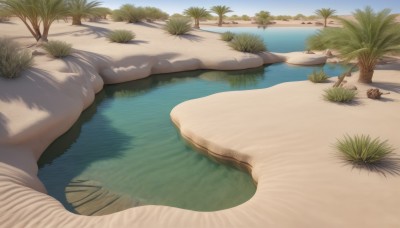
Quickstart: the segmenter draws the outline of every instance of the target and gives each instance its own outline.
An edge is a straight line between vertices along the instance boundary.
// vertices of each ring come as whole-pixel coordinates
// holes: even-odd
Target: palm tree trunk
[[[218,25],[220,28],[222,25],[223,20],[222,16],[219,16],[219,20]]]
[[[199,19],[195,18],[195,24],[194,28],[199,29],[200,29],[199,23]]]
[[[28,29],[32,35],[35,39],[36,41],[40,41],[39,40],[41,37],[40,29],[39,28],[39,33],[36,29],[32,29],[30,25],[28,24],[26,20],[21,19]]]
[[[72,18],[73,20],[72,21],[72,25],[82,25],[81,21],[81,17],[76,15],[75,14]]]
[[[324,18],[324,27],[327,27],[327,18]]]
[[[43,27],[44,27],[43,29],[43,33],[41,37],[38,42],[40,43],[43,42],[48,42],[48,39],[47,39],[49,32],[50,26],[46,26],[44,23]]]
[[[359,66],[360,68],[360,72],[358,82],[363,83],[372,83],[372,79],[374,71],[374,68]]]

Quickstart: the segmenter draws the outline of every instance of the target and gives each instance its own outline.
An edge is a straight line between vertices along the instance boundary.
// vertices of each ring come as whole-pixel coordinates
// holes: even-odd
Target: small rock
[[[353,90],[357,90],[357,87],[354,85],[350,83],[345,83],[347,84],[343,84],[342,86],[344,89]]]
[[[325,52],[325,55],[328,57],[333,57],[333,55],[331,51],[332,50],[327,49]]]
[[[348,72],[344,75],[347,77],[353,76],[352,75],[352,73],[350,72]]]
[[[383,94],[379,89],[375,88],[376,89],[368,89],[367,92],[367,97],[371,99],[380,99],[382,94]]]

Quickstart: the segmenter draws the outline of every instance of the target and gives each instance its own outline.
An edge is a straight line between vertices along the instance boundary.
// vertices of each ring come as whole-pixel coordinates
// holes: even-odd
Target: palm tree
[[[363,10],[357,9],[353,14],[355,21],[351,20],[341,19],[340,20],[344,28],[331,28],[322,30],[315,35],[309,38],[309,48],[313,49],[315,48],[320,50],[327,48],[337,50],[343,59],[347,61],[358,60],[357,64],[360,71],[358,81],[362,83],[371,83],[375,67],[379,58],[383,57],[386,54],[400,53],[400,24],[396,22],[396,16],[389,13],[392,12],[388,9],[375,13],[371,7],[367,7]]]
[[[66,4],[65,6],[64,0],[0,0],[0,6],[5,8],[9,12],[21,19],[32,35],[38,42],[40,41],[47,42],[48,35],[51,24],[57,19],[67,14]],[[41,24],[43,28],[41,31]]]
[[[210,15],[208,11],[204,8],[196,7],[190,7],[184,11],[184,14],[193,18],[194,18],[195,21],[194,28],[199,29],[200,27],[199,25],[200,19],[208,17]]]
[[[218,6],[214,6],[210,9],[211,11],[212,12],[213,12],[218,15],[219,19],[218,26],[222,27],[223,19],[224,15],[230,12],[234,12],[230,9],[231,8],[223,5],[216,5]]]
[[[271,16],[269,12],[267,11],[260,11],[260,12],[256,14],[256,19],[255,17],[256,23],[257,23],[259,27],[263,27],[265,29],[270,22],[271,20]]]
[[[328,8],[322,8],[315,11],[315,13],[316,15],[324,18],[324,27],[327,27],[327,19],[330,17],[334,16],[334,15],[336,12],[336,10]]]
[[[87,0],[68,0],[67,3],[69,15],[73,16],[72,17],[72,25],[82,25],[81,19],[84,17],[90,16],[96,14],[96,7],[97,7],[102,3],[95,1],[88,2]]]

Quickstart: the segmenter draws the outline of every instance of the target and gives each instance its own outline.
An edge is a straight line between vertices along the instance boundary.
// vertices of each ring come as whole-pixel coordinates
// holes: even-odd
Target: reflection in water
[[[259,67],[261,68],[256,68],[252,69],[236,71],[210,71],[202,73],[199,77],[206,80],[214,81],[227,82],[231,87],[235,89],[239,88],[243,88],[251,86],[256,86],[263,81],[265,72],[265,67]]]

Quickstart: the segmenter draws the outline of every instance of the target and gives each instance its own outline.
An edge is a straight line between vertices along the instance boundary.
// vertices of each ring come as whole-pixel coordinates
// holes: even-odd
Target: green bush
[[[378,138],[371,140],[370,136],[361,135],[361,136],[356,135],[352,137],[345,135],[343,140],[337,140],[337,143],[335,145],[336,149],[339,151],[340,155],[344,160],[357,164],[373,164],[387,158],[391,155],[394,150],[392,147],[387,144],[387,141],[382,141]]]
[[[261,37],[253,34],[247,33],[243,33],[235,35],[234,39],[231,41],[229,45],[234,49],[238,51],[252,53],[257,53],[262,52],[267,50],[266,46]]]
[[[351,102],[354,98],[356,96],[357,92],[353,90],[349,90],[341,87],[334,87],[336,88],[332,88],[325,90],[324,98],[329,101],[336,102],[346,103]]]
[[[175,18],[170,18],[166,23],[164,27],[164,31],[165,30],[172,35],[182,35],[187,33],[191,31],[192,30],[191,26],[191,22],[190,19],[183,17],[173,17]]]
[[[63,41],[53,40],[55,41],[50,41],[44,44],[43,45],[43,49],[49,54],[55,58],[62,58],[67,56],[71,54],[72,49],[72,45],[67,43]]]
[[[308,80],[314,83],[320,83],[325,82],[328,78],[327,74],[322,70],[318,72],[314,71],[313,72],[313,73],[308,76]]]
[[[111,16],[112,20],[116,22],[120,22],[124,21],[124,19],[122,11],[118,9],[114,10],[113,10],[111,14]]]
[[[123,20],[128,22],[129,23],[136,23],[140,22],[145,19],[146,15],[144,8],[140,7],[135,7],[134,5],[130,4],[125,4],[120,7],[119,11],[117,11],[123,19]]]
[[[107,39],[111,41],[111,42],[122,43],[126,43],[130,41],[135,38],[135,34],[132,32],[128,30],[116,30],[109,32],[107,35]]]
[[[0,76],[7,78],[14,78],[19,76],[22,71],[27,69],[32,66],[33,62],[32,56],[28,50],[21,50],[20,46],[15,42],[8,38],[0,38]]]
[[[235,34],[229,31],[222,33],[221,36],[221,40],[228,42],[232,41],[235,36]]]

